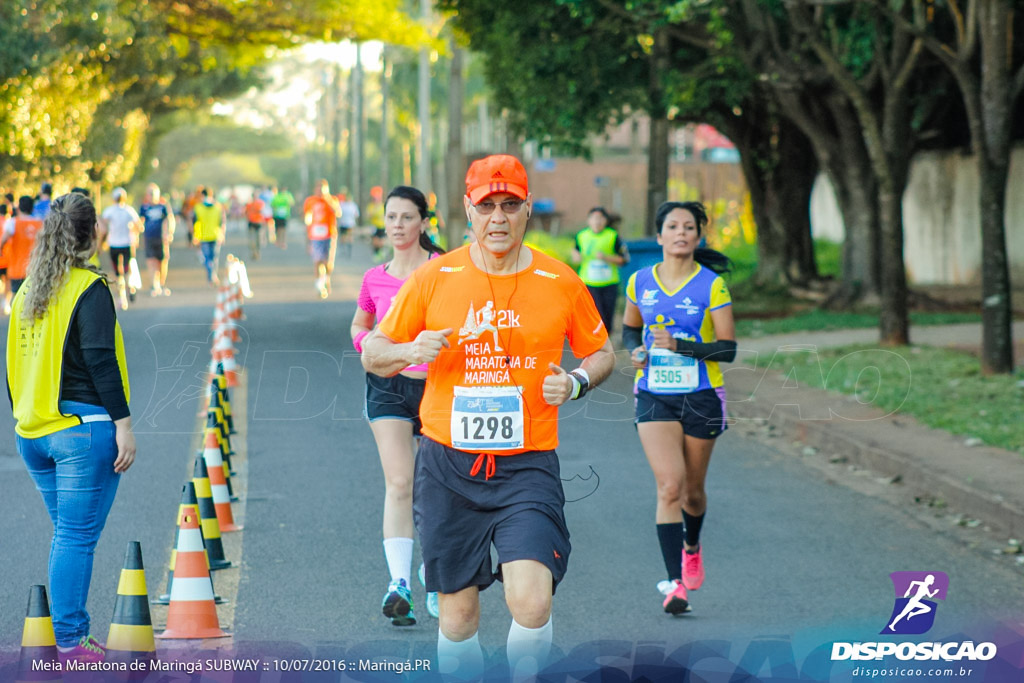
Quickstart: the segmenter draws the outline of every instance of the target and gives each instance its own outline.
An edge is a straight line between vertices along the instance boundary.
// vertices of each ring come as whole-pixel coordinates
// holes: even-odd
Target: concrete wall
[[[565,233],[581,229],[585,224],[587,211],[594,206],[601,205],[622,216],[623,233],[629,236],[642,230],[646,201],[647,163],[645,157],[618,157],[590,162],[581,159],[561,158],[534,161],[528,165],[531,192],[536,200],[554,200],[557,217],[548,228],[554,233]],[[739,164],[698,162],[672,162],[670,166],[669,199],[678,199],[684,190],[707,202],[723,198],[741,201],[747,189]]]
[[[977,284],[981,279],[981,238],[978,205],[979,181],[974,156],[945,152],[930,152],[917,155],[912,165],[907,189],[903,201],[906,261],[909,281],[916,284]],[[1024,280],[1024,146],[1013,151],[1007,192],[1006,227],[1011,276],[1016,281]],[[820,175],[816,183],[811,202],[812,229],[816,237],[842,242],[844,229],[831,184],[825,175]]]

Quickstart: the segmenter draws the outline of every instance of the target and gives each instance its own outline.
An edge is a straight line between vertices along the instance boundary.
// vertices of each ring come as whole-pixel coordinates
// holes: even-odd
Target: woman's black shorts
[[[642,390],[638,390],[635,401],[636,407],[635,423],[663,421],[677,421],[681,423],[685,435],[705,439],[714,439],[727,429],[726,412],[726,399],[724,387],[720,387],[682,394],[656,394]]]
[[[425,386],[425,379],[410,378],[400,374],[389,378],[380,377],[367,372],[364,409],[364,416],[371,422],[380,419],[400,419],[412,422],[414,435],[419,436],[421,426],[419,410]]]

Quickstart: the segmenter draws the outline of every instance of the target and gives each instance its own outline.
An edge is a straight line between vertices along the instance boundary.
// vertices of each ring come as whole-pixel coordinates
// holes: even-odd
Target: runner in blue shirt
[[[663,261],[632,274],[626,288],[627,301],[623,322],[623,341],[636,369],[636,424],[641,443],[657,482],[657,532],[669,580],[660,583],[664,610],[672,615],[691,611],[687,591],[700,588],[705,575],[699,538],[707,504],[704,483],[715,439],[726,429],[725,393],[719,363],[734,361],[736,348],[730,293],[720,273],[730,270],[730,259],[716,251],[699,247],[702,232],[709,222],[703,206],[697,202],[665,202],[656,212],[657,239],[663,250]]]
[[[144,222],[144,251],[152,283],[151,296],[170,295],[171,291],[166,286],[166,281],[169,258],[169,251],[175,225],[175,219],[165,199],[161,197],[160,189],[154,182],[147,186],[143,203],[139,208],[139,214]]]

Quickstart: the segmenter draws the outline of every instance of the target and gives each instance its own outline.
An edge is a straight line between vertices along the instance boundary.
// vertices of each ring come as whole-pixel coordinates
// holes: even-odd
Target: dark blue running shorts
[[[487,457],[454,449],[422,436],[416,460],[413,507],[415,524],[421,540],[427,590],[450,594],[472,586],[484,589],[501,578],[501,563],[526,559],[538,561],[550,569],[553,577],[552,593],[565,574],[571,547],[563,510],[565,501],[556,451],[537,451],[511,456],[494,456],[494,473],[487,479]],[[497,572],[491,565],[491,544],[497,549]],[[476,476],[471,474],[474,464],[483,458]]]
[[[410,378],[400,374],[389,378],[380,377],[367,372],[364,408],[364,417],[371,422],[380,419],[398,419],[412,422],[414,435],[419,436],[421,426],[419,410],[425,386],[425,379]]]
[[[643,390],[638,390],[635,401],[636,413],[635,422],[676,421],[681,422],[685,435],[703,439],[714,439],[727,429],[725,387],[720,387],[690,393],[676,394],[656,394]]]

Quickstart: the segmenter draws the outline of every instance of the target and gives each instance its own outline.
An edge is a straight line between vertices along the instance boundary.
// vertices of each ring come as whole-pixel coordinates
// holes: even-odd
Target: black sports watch
[[[579,391],[576,395],[572,397],[572,400],[576,400],[582,398],[586,394],[590,387],[590,382],[585,372],[576,369],[568,373],[574,377],[578,382],[580,386]]]

